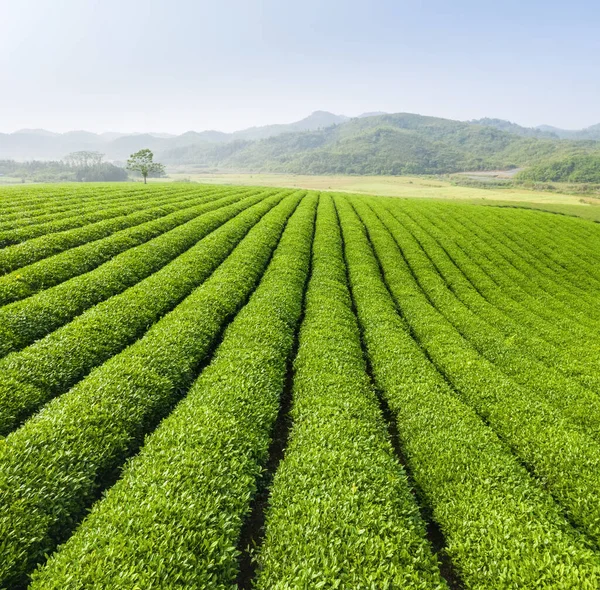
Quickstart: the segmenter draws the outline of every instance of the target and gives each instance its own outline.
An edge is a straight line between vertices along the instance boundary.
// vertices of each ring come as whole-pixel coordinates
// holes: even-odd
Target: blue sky
[[[573,129],[600,123],[600,3],[590,1],[478,1],[304,0],[296,3],[283,0],[168,0],[0,0],[0,131],[40,127],[62,132],[73,129],[134,131],[147,130],[180,133],[187,130],[219,129],[229,131],[255,125],[298,120],[317,108],[354,116],[366,111],[409,112],[466,120],[486,116],[505,118],[525,125],[550,124]]]

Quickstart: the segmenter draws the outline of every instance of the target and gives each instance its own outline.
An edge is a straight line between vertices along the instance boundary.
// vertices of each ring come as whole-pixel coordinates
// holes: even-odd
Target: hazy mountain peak
[[[577,130],[569,130],[547,125],[540,125],[535,128],[540,130],[553,133],[556,136],[562,139],[579,140],[591,140],[600,141],[600,123],[598,124],[592,125],[586,128]]]
[[[342,115],[337,115],[328,111],[318,110],[312,113],[307,117],[291,125],[297,126],[308,125],[328,126],[341,123],[349,120],[349,117]]]
[[[551,139],[557,139],[558,135],[551,128],[543,129],[541,127],[531,128],[522,126],[507,120],[496,118],[490,118],[486,117],[481,119],[468,121],[469,124],[491,127],[516,135],[524,137],[531,137]]]
[[[255,160],[238,158],[240,167],[255,168],[262,166],[265,158],[261,151],[269,149],[261,140],[268,139],[271,147],[287,145],[294,153],[324,145],[329,141],[351,143],[367,157],[374,146],[389,143],[391,154],[398,158],[414,158],[407,145],[419,145],[433,154],[436,150],[428,143],[437,137],[446,140],[445,134],[461,136],[475,136],[508,145],[512,136],[533,139],[555,140],[559,138],[578,140],[600,140],[600,124],[577,131],[563,130],[547,126],[528,128],[503,119],[487,118],[465,122],[406,113],[367,112],[352,118],[322,110],[316,110],[303,119],[287,124],[276,124],[250,128],[232,133],[226,133],[214,130],[196,131],[191,130],[176,136],[164,133],[130,133],[108,132],[98,134],[82,130],[58,133],[40,129],[25,129],[9,134],[0,134],[0,159],[31,160],[61,160],[67,153],[83,150],[98,151],[106,154],[106,160],[123,160],[139,149],[149,148],[167,162],[176,163],[177,158],[189,158],[196,148],[203,154],[199,160],[210,160],[212,166],[239,150],[255,153]],[[391,165],[383,168],[389,171],[400,169]],[[500,131],[490,136],[490,127]],[[313,172],[321,169],[315,163]],[[215,153],[208,158],[208,152]],[[181,154],[174,155],[181,149]]]
[[[63,137],[76,138],[96,139],[100,136],[95,133],[83,130],[72,130],[74,131],[69,131],[62,134]]]
[[[388,113],[381,111],[377,111],[373,112],[366,112],[361,114],[356,118],[366,118],[371,117],[380,116],[388,114]]]
[[[50,136],[54,137],[55,136],[59,136],[60,134],[43,129],[33,129],[26,128],[22,129],[19,129],[12,134],[33,135],[37,135],[49,137]]]

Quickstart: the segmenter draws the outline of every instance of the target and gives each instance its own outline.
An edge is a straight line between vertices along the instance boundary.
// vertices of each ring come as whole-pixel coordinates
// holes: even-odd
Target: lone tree
[[[140,172],[143,177],[145,185],[148,176],[162,176],[165,171],[165,167],[159,163],[153,162],[153,152],[149,149],[143,149],[131,155],[127,163],[127,169]]]

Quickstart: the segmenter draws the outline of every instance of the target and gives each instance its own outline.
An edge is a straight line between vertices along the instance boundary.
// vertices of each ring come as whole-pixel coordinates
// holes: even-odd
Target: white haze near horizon
[[[579,128],[600,122],[600,6],[597,2],[574,0],[568,6],[555,0],[499,1],[335,0],[306,0],[300,3],[283,0],[222,0],[215,2],[184,0],[61,0],[0,0],[0,132],[10,132],[23,128],[43,128],[61,132],[77,129],[126,132],[141,131],[180,133],[189,130],[216,129],[229,132],[253,126],[298,120],[318,109],[351,116],[367,111],[408,112],[465,120],[487,116],[508,119],[530,127],[544,123],[566,128]]]

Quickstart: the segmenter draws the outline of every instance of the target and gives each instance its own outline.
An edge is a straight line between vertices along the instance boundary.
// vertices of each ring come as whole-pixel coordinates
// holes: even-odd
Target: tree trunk
[[[147,184],[146,179],[147,179],[147,175],[144,174],[143,176],[144,180],[144,184]]]

